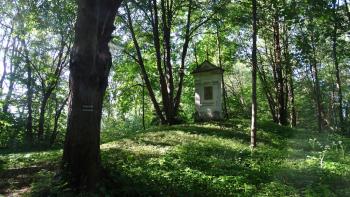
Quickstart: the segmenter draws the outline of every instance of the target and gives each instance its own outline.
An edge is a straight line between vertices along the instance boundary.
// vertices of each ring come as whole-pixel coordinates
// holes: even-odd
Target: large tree
[[[186,68],[186,60],[190,42],[200,28],[206,23],[213,18],[215,11],[207,13],[200,12],[204,9],[213,9],[217,3],[205,3],[206,7],[196,1],[188,0],[184,1],[176,0],[150,0],[148,1],[131,1],[133,2],[125,5],[126,14],[120,16],[130,33],[134,51],[127,50],[128,42],[124,48],[124,52],[128,54],[138,64],[155,111],[161,123],[171,125],[177,123],[180,109],[181,97],[184,87],[183,88]],[[159,87],[152,86],[152,74],[158,77]],[[157,92],[158,88],[162,102],[157,101]],[[150,71],[151,66],[156,67],[156,70]]]
[[[112,33],[115,29],[114,24],[115,17],[122,0],[78,0],[78,5],[77,20],[75,30],[75,39],[71,54],[70,65],[70,96],[68,122],[64,148],[62,167],[64,173],[68,179],[70,185],[79,190],[93,190],[101,177],[100,148],[100,127],[102,112],[102,107],[103,99],[108,82],[108,77],[112,61],[110,50],[108,44],[112,37]]]

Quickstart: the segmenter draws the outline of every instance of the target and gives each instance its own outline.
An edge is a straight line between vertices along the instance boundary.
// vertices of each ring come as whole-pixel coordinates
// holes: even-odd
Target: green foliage
[[[10,148],[15,149],[21,146],[23,146],[24,142],[24,135],[22,131],[21,131],[23,128],[23,124],[9,113],[4,113],[0,111],[0,150],[6,148]]]
[[[350,159],[349,155],[350,139],[336,134],[321,134],[299,129],[292,129],[267,122],[258,122],[258,148],[252,151],[249,147],[249,120],[233,119],[223,123],[189,124],[170,127],[166,126],[150,128],[145,131],[117,130],[112,131],[117,127],[112,127],[102,133],[102,162],[109,175],[101,184],[96,194],[82,194],[80,195],[129,196],[258,196],[345,196],[349,194],[350,176]],[[14,153],[2,152],[0,159],[0,179],[7,182],[0,182],[0,186],[18,188],[14,180],[6,176],[7,172],[27,174],[33,181],[31,185],[31,195],[35,196],[52,195],[74,195],[65,182],[54,174],[61,156],[62,151],[37,151],[33,152]],[[322,167],[320,163],[320,153],[324,153]]]
[[[323,166],[318,165],[308,157],[308,149],[307,136],[315,136],[305,131],[292,129],[265,122],[259,124],[259,140],[258,149],[251,152],[247,145],[249,138],[249,121],[234,120],[224,124],[187,125],[174,127],[160,127],[120,138],[116,141],[102,145],[102,156],[104,164],[118,183],[122,185],[120,190],[108,190],[114,195],[179,195],[212,196],[230,196],[234,195],[247,196],[298,196],[302,195],[317,196],[316,194],[323,196],[341,196],[337,189],[347,192],[349,171],[344,168],[350,164],[342,159],[342,153],[334,147],[325,157]],[[316,139],[323,140],[325,136],[320,134]],[[300,159],[295,159],[293,154],[300,155]],[[307,149],[300,152],[300,146]],[[286,138],[292,140],[290,145]],[[318,153],[312,151],[312,154],[318,155]],[[325,169],[336,170],[332,172]],[[331,143],[329,140],[323,143]]]

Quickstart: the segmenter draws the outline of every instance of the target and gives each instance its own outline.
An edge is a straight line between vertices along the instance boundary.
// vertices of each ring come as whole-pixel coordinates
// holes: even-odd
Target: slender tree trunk
[[[334,27],[332,39],[333,41],[333,45],[332,49],[333,53],[333,59],[335,68],[336,82],[336,86],[338,91],[339,115],[339,125],[341,130],[343,131],[345,130],[344,126],[343,107],[343,97],[341,85],[340,71],[337,54],[337,31],[338,27],[337,20],[337,11],[336,13],[337,5],[336,0],[333,0],[333,6],[334,18],[333,16],[334,23]]]
[[[320,91],[320,87],[318,73],[317,63],[315,61],[312,65],[312,70],[315,82],[314,92],[316,101],[317,114],[318,120],[318,128],[319,132],[321,132],[323,128],[322,124],[323,122],[322,109],[321,98]]]
[[[345,10],[348,18],[348,22],[350,25],[350,13],[349,9],[348,2],[347,0],[344,0]]]
[[[287,120],[287,111],[285,108],[285,87],[284,83],[283,70],[281,56],[280,35],[279,15],[276,13],[274,24],[274,32],[275,52],[275,62],[276,66],[277,82],[277,88],[278,118],[278,123],[281,125],[287,125],[288,121]]]
[[[256,0],[252,0],[253,22],[253,36],[252,57],[252,106],[251,127],[251,147],[256,147],[256,139],[257,123],[256,125],[257,119],[257,97],[256,93],[257,85],[256,87],[257,77],[257,31],[258,33],[257,24],[257,2]]]
[[[177,93],[175,99],[175,105],[174,110],[176,114],[177,115],[180,104],[181,96],[182,92],[183,84],[185,73],[185,62],[187,54],[187,52],[190,40],[190,32],[191,24],[192,6],[192,0],[189,0],[187,19],[185,34],[185,39],[182,50],[181,59],[181,64],[179,74],[179,81]]]
[[[51,134],[50,140],[50,144],[48,145],[52,146],[55,142],[58,134],[59,133],[58,128],[58,123],[63,110],[67,103],[69,98],[69,94],[67,97],[60,106],[58,109],[56,106],[56,110],[54,118],[54,125],[53,130]],[[56,102],[58,102],[57,100]]]
[[[3,67],[4,65],[4,73],[3,77],[7,74],[9,74],[10,75],[8,81],[9,79],[9,84],[8,91],[6,95],[5,99],[3,103],[3,112],[7,114],[8,110],[13,92],[14,87],[15,83],[17,68],[19,66],[15,65],[14,59],[16,58],[18,49],[18,43],[15,38],[14,38],[12,42],[12,50],[10,56],[9,54],[10,66],[10,73],[6,73],[7,61],[5,56],[4,55]],[[5,55],[9,55],[8,54],[9,46],[9,43],[7,43],[7,48],[5,52]],[[12,33],[12,28],[11,31]]]
[[[223,109],[224,117],[225,119],[229,117],[228,116],[227,103],[226,104],[227,98],[226,90],[225,86],[224,75],[222,75],[222,84],[221,84],[223,92],[222,91],[223,107],[222,105]],[[216,31],[217,41],[218,51],[219,67],[222,68],[223,68],[222,61],[222,57],[221,50],[222,52],[221,46],[222,48],[221,43],[219,29],[219,24],[216,24]]]
[[[44,139],[44,133],[45,119],[46,107],[51,94],[52,93],[49,93],[44,90],[43,89],[42,101],[41,99],[40,106],[39,118],[38,131],[38,140],[41,141]]]
[[[317,114],[317,119],[318,131],[321,132],[323,128],[323,124],[322,107],[322,102],[320,88],[320,84],[318,74],[317,62],[316,55],[316,51],[314,37],[313,32],[311,36],[312,53],[312,57],[311,66],[312,74],[314,81],[314,96],[316,104]]]
[[[263,67],[263,64],[260,60],[261,64],[261,68],[257,67],[258,74],[261,84],[269,105],[269,107],[273,122],[277,123],[279,122],[278,117],[278,111],[276,98],[277,96],[277,88],[278,86],[276,72],[276,68],[274,58],[272,53],[271,50],[269,51],[267,46],[265,43],[265,53],[267,57],[269,57],[272,67],[273,81],[274,87],[271,87],[269,84],[266,73]],[[267,39],[264,39],[266,44],[268,42]]]
[[[146,130],[145,121],[145,86],[144,81],[143,79],[142,88],[142,122],[143,130]]]
[[[270,112],[273,122],[278,123],[278,119],[276,109],[276,103],[274,99],[273,93],[271,92],[271,88],[269,87],[268,82],[266,78],[266,75],[263,68],[259,69],[259,67],[257,67],[258,74],[263,90],[264,93],[268,102]]]
[[[3,71],[2,75],[0,79],[0,88],[2,91],[3,87],[3,84],[5,80],[7,73],[7,63],[9,47],[11,40],[11,35],[13,30],[11,27],[10,34],[8,36],[8,40],[7,38],[5,49],[3,55]],[[4,38],[6,36],[5,34]]]
[[[3,111],[4,113],[8,113],[8,110],[10,103],[14,88],[15,82],[15,76],[17,68],[17,66],[14,66],[12,62],[11,61],[10,70],[11,73],[8,74],[10,74],[9,83],[8,91],[4,100],[3,105]]]
[[[120,0],[78,0],[78,10],[75,34],[75,40],[70,61],[70,89],[71,93],[70,98],[67,130],[64,147],[62,167],[70,185],[80,191],[85,190],[94,190],[102,175],[100,159],[100,127],[102,112],[103,99],[108,82],[109,71],[112,64],[112,60],[108,44],[111,39],[111,35],[115,28],[113,24],[115,19],[116,13],[122,1]]]
[[[297,118],[296,113],[295,100],[294,91],[293,74],[292,76],[293,71],[291,71],[291,73],[289,77],[289,90],[290,88],[289,95],[289,99],[291,107],[290,115],[291,123],[291,127],[296,127],[297,125]]]
[[[126,4],[125,8],[126,8],[127,15],[128,21],[128,26],[132,37],[136,52],[137,57],[135,59],[138,64],[139,64],[144,81],[149,94],[151,100],[157,115],[159,118],[162,124],[166,124],[166,119],[165,119],[155,96],[155,94],[152,87],[151,82],[148,76],[144,63],[141,51],[141,49],[136,38],[136,36],[134,30],[130,12],[128,5]],[[161,70],[161,62],[160,64],[158,59],[157,57],[157,62],[158,72],[160,68]],[[160,81],[161,83],[161,88],[163,87],[162,82],[163,84],[162,77]],[[161,75],[162,71],[160,71]],[[156,53],[158,54],[157,50]],[[165,84],[164,87],[166,87]]]
[[[294,92],[293,73],[293,67],[289,51],[289,38],[288,40],[289,34],[288,27],[285,27],[285,30],[284,51],[286,66],[287,83],[288,95],[286,102],[287,104],[289,100],[290,106],[290,123],[291,127],[296,127],[296,116],[295,99]]]
[[[31,145],[33,142],[33,111],[32,107],[33,99],[33,83],[32,72],[32,68],[30,65],[28,58],[28,54],[26,54],[26,60],[27,78],[26,82],[27,94],[26,102],[28,113],[27,111],[26,128],[26,140],[29,145]]]

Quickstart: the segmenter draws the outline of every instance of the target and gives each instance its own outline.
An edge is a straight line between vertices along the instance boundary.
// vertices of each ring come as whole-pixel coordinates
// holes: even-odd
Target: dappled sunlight
[[[123,183],[126,178],[129,182],[127,188],[140,188],[141,195],[155,194],[163,192],[168,193],[202,195],[232,195],[238,192],[249,195],[256,191],[260,184],[265,184],[272,180],[272,172],[285,156],[278,151],[278,149],[274,150],[273,147],[281,147],[282,142],[280,138],[274,139],[277,135],[273,133],[266,134],[261,140],[264,145],[252,153],[246,140],[250,138],[247,131],[247,125],[243,123],[239,128],[216,124],[190,125],[182,125],[170,127],[162,127],[154,128],[154,131],[136,134],[131,139],[124,139],[102,145],[102,156],[104,164],[113,174],[123,177]]]
[[[101,155],[103,165],[118,186],[109,192],[113,195],[132,196],[152,196],[161,194],[167,196],[234,196],[238,194],[245,196],[300,196],[321,194],[325,196],[341,196],[350,192],[350,162],[348,140],[347,138],[340,139],[337,135],[310,133],[305,130],[290,129],[270,123],[261,123],[259,130],[258,147],[252,151],[249,146],[249,122],[235,120],[234,127],[232,122],[218,123],[194,124],[154,127],[145,131],[113,133],[106,132],[103,136],[107,138],[109,142],[101,145]],[[60,150],[51,151],[20,153],[7,153],[0,156],[0,170],[0,175],[7,182],[1,182],[2,187],[26,188],[35,174],[40,174],[33,185],[32,189],[33,193],[42,188],[50,189],[50,182],[54,176],[54,171],[62,154]]]
[[[239,193],[246,196],[251,196],[255,192],[260,196],[295,196],[319,193],[340,195],[339,191],[348,193],[349,179],[349,162],[347,154],[343,159],[340,145],[332,146],[333,149],[325,153],[321,148],[315,146],[309,139],[315,135],[302,130],[293,130],[273,124],[261,123],[259,145],[256,150],[251,151],[248,145],[249,135],[248,137],[249,124],[240,121],[241,126],[230,127],[230,123],[222,124],[182,125],[170,127],[159,127],[137,135],[127,140],[118,140],[112,143],[102,145],[105,150],[103,155],[105,166],[118,176],[130,181],[125,187],[131,189],[137,187],[142,196],[162,193],[167,194],[185,194],[206,196],[217,195],[229,196]],[[319,139],[324,148],[327,143],[333,142],[337,138],[321,135]],[[320,157],[324,157],[321,163]]]
[[[0,155],[0,161],[5,161],[5,163],[3,164],[6,169],[12,169],[28,167],[35,167],[43,163],[47,163],[50,162],[50,163],[60,157],[62,153],[62,150],[55,150],[51,151],[40,151],[36,152],[18,153],[14,153],[4,154]]]
[[[30,187],[36,174],[41,172],[43,170],[54,171],[58,166],[58,162],[61,161],[62,154],[62,150],[53,150],[49,151],[45,151],[14,153],[8,153],[0,155],[0,194],[8,194],[15,193],[22,194],[30,191]]]
[[[126,139],[127,140],[122,140],[117,142],[113,142],[101,145],[102,152],[103,151],[108,151],[112,149],[119,149],[130,152],[136,155],[162,155],[166,153],[169,149],[171,147],[167,146],[161,146],[139,143],[132,140]]]

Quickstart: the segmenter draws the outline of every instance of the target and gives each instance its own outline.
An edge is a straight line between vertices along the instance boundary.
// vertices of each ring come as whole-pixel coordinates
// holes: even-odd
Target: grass
[[[258,148],[252,151],[249,146],[249,120],[232,120],[224,123],[198,124],[192,124],[169,127],[159,127],[137,132],[120,132],[102,133],[101,155],[103,164],[110,173],[114,181],[113,185],[102,187],[100,193],[112,196],[328,196],[350,196],[350,139],[334,134],[324,133],[320,134],[300,129],[292,129],[265,122],[259,123],[258,138]],[[0,156],[0,193],[20,192],[24,185],[28,188],[24,193],[35,195],[43,195],[42,191],[59,193],[61,191],[52,191],[51,182],[54,175],[53,171],[61,157],[62,151],[51,151],[24,153],[5,153]],[[22,182],[15,172],[20,176],[27,176],[27,184],[17,185],[14,182]]]

